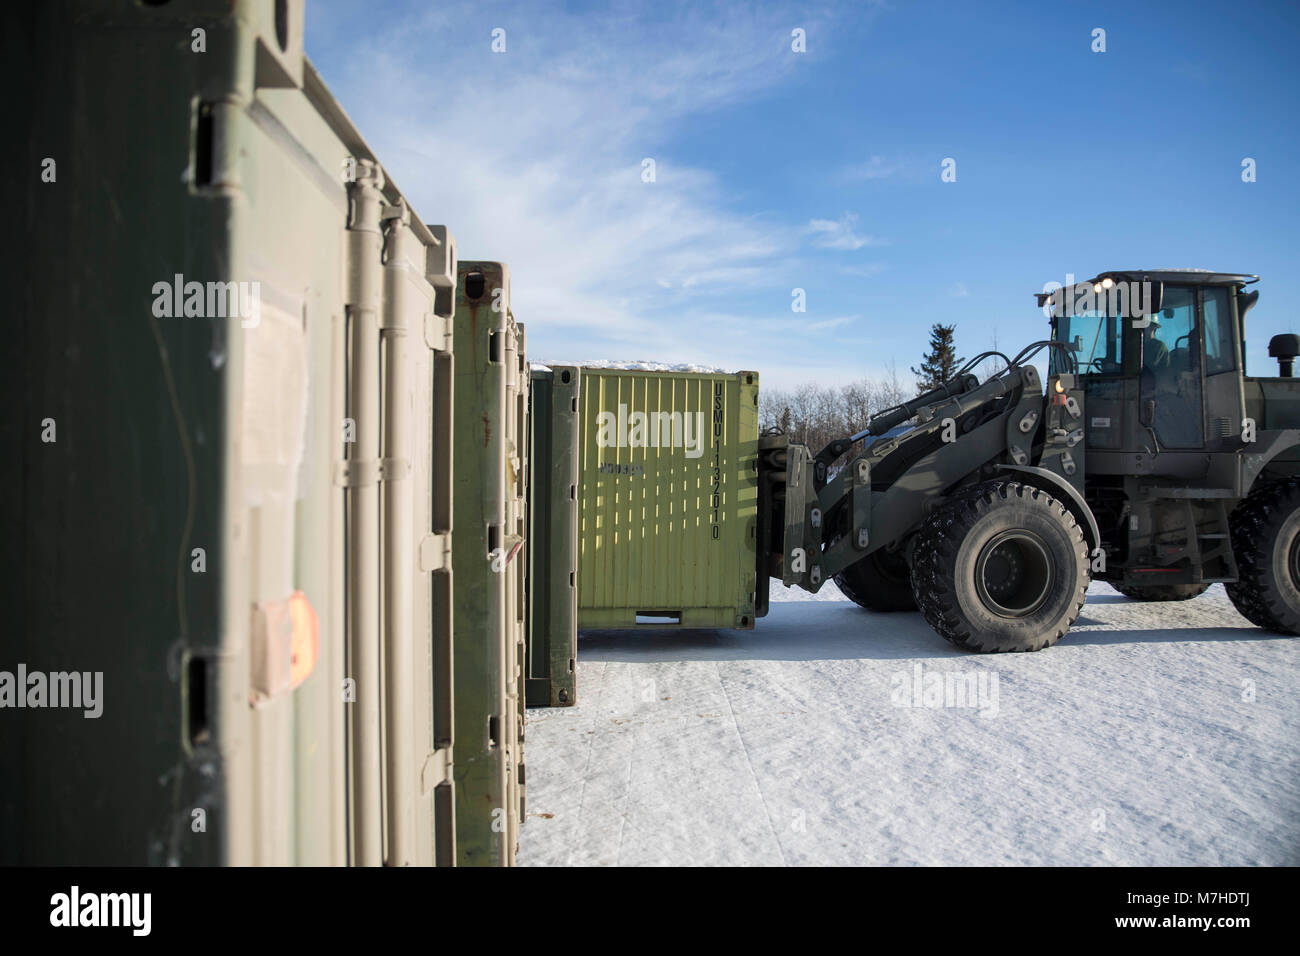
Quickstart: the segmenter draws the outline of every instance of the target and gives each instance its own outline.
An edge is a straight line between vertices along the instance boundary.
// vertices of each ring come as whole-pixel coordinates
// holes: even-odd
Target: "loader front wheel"
[[[833,580],[843,594],[864,609],[877,612],[913,611],[917,609],[910,583],[910,570],[902,554],[881,548],[835,575]]]
[[[915,599],[925,619],[942,637],[961,648],[981,652],[1037,651],[1057,642],[1075,621],[1083,606],[1090,575],[1085,536],[1068,508],[1043,490],[1017,482],[997,481],[983,484],[933,512],[922,525],[913,554],[912,586]]]
[[[1227,594],[1239,612],[1256,626],[1283,634],[1300,635],[1300,479],[1288,478],[1255,488],[1234,510],[1230,522],[1231,541],[1239,572],[1238,582],[1226,584]]]

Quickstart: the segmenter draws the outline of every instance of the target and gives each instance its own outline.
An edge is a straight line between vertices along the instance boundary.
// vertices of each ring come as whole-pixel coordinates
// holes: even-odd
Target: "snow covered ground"
[[[1300,640],[1258,631],[1236,613],[1219,585],[1191,603],[1142,605],[1095,583],[1079,621],[1057,646],[1035,654],[975,656],[947,646],[916,614],[873,615],[844,600],[831,584],[816,598],[774,586],[772,612],[752,631],[593,632],[579,636],[578,706],[529,710],[526,742],[528,819],[521,833],[519,861],[523,865],[1108,864],[1300,864]]]

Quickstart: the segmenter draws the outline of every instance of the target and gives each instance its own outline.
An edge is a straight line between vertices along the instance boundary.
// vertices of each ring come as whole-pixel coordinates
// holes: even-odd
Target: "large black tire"
[[[1197,597],[1208,589],[1209,584],[1139,585],[1131,585],[1114,582],[1109,582],[1110,586],[1123,595],[1137,601],[1150,602],[1182,601]]]
[[[1230,521],[1231,540],[1239,574],[1238,582],[1226,585],[1228,595],[1239,612],[1256,626],[1285,634],[1300,634],[1300,480],[1289,478],[1257,487],[1235,508]]]
[[[888,553],[887,549],[881,548],[835,575],[833,580],[843,594],[858,605],[870,611],[883,612],[916,611],[917,607],[912,591],[910,571],[903,556],[896,552]]]
[[[1083,532],[1068,508],[1043,490],[1017,482],[995,481],[976,486],[971,492],[934,511],[923,524],[914,547],[912,583],[915,599],[925,619],[945,640],[965,649],[981,652],[1034,652],[1056,643],[1076,620],[1083,606],[1090,577],[1087,546]]]

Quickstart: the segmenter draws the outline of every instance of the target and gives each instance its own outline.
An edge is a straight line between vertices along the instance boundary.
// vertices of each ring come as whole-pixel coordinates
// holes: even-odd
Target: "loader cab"
[[[1106,272],[1094,279],[1039,296],[1040,304],[1050,311],[1053,340],[1072,345],[1085,396],[1085,431],[1091,471],[1184,475],[1204,460],[1204,453],[1233,448],[1243,419],[1242,307],[1238,305],[1241,291],[1257,277],[1199,271],[1165,271]],[[1051,358],[1052,371],[1066,371],[1074,363],[1058,349]]]

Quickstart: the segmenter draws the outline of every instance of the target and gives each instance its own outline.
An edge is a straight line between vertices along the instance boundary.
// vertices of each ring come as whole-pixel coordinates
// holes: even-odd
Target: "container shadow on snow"
[[[976,656],[947,644],[915,613],[880,614],[868,612],[847,601],[774,602],[767,617],[759,620],[754,630],[664,629],[582,631],[578,639],[578,659],[585,662],[644,662],[760,660],[778,661],[947,659]],[[1086,610],[1058,646],[1226,642],[1291,641],[1295,638],[1258,629],[1241,621],[1208,626],[1191,625],[1168,628],[1124,627],[1124,622],[1087,616]],[[1089,595],[1088,604],[1139,604],[1121,596]]]
[[[917,614],[872,614],[848,602],[819,601],[772,604],[770,614],[749,631],[696,629],[686,630],[609,630],[580,632],[578,642],[578,661],[637,662],[751,660],[791,661],[952,658],[966,655],[939,638]]]

